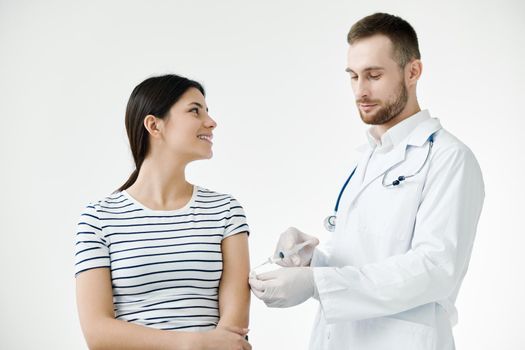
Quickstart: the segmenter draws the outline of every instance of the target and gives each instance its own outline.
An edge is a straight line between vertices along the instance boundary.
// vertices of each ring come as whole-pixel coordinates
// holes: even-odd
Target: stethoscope
[[[382,183],[383,187],[388,188],[392,188],[400,185],[404,181],[415,176],[420,173],[427,163],[433,146],[434,138],[434,134],[431,134],[427,140],[429,145],[426,157],[423,163],[417,171],[411,175],[404,175],[398,176],[396,180],[392,181],[392,183],[385,183],[385,180],[388,174],[394,167],[398,166],[398,164],[393,165],[393,166],[386,170],[382,178]],[[327,231],[331,232],[335,232],[336,218],[341,198],[348,184],[355,173],[357,166],[352,172],[345,182],[339,193],[334,210],[333,215],[327,216],[324,221],[324,225]]]

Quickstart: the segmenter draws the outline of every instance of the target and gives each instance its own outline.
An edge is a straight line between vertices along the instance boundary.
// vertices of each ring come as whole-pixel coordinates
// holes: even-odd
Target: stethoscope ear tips
[[[406,179],[405,176],[399,176],[397,180],[395,180],[392,182],[392,186],[398,186],[400,183]]]

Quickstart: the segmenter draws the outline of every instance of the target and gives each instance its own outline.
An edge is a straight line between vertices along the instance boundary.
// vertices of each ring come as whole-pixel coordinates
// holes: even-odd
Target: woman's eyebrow
[[[203,105],[197,102],[191,102],[190,105],[195,105],[201,108],[204,108]],[[209,110],[206,106],[206,111],[207,111]]]

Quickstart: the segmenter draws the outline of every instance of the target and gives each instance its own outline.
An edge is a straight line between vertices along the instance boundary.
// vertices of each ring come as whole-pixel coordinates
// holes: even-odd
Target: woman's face
[[[189,88],[171,108],[165,118],[158,121],[162,124],[160,139],[164,149],[170,154],[175,156],[180,160],[188,162],[201,159],[208,159],[212,157],[212,145],[213,131],[217,125],[215,121],[210,117],[204,96],[197,88]]]

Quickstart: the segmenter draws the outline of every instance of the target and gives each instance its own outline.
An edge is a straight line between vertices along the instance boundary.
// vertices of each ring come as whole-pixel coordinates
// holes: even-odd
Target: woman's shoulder
[[[242,207],[236,196],[230,193],[221,192],[213,190],[200,186],[195,185],[197,189],[196,196],[196,201],[228,201],[231,208],[242,208]]]
[[[201,187],[197,187],[197,195],[196,202],[207,208],[217,208],[221,206],[227,207],[227,213],[225,231],[223,237],[224,238],[243,232],[250,234],[250,229],[247,223],[246,215],[243,207],[233,195],[215,191]]]
[[[84,210],[88,212],[93,211],[97,212],[103,209],[119,207],[117,206],[121,205],[125,205],[128,200],[127,196],[121,191],[116,192],[112,193],[96,200],[92,200],[87,203]]]
[[[196,193],[198,197],[218,197],[216,198],[223,197],[232,197],[232,195],[228,193],[220,192],[201,186],[197,185],[195,185],[197,192],[198,193]]]

